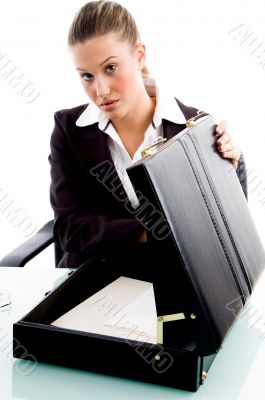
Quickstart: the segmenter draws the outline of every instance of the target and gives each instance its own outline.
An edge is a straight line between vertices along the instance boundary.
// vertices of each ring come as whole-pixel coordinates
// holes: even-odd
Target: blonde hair
[[[140,42],[140,37],[135,20],[126,8],[119,4],[113,1],[100,0],[98,1],[91,1],[87,3],[76,13],[73,21],[70,27],[68,35],[68,46],[73,46],[78,43],[83,43],[89,39],[113,32],[119,34],[121,41],[127,41],[131,47],[133,47]],[[141,71],[143,78],[150,75],[146,66],[144,66]]]

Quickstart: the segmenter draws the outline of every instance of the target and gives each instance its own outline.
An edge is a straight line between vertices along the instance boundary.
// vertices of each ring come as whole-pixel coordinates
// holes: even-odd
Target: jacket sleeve
[[[113,218],[107,213],[98,213],[95,206],[97,201],[95,192],[90,184],[89,178],[86,180],[80,177],[81,171],[73,152],[69,138],[69,134],[60,121],[60,111],[54,114],[55,125],[51,137],[50,145],[51,151],[48,159],[50,163],[51,169],[50,202],[54,212],[55,221],[54,230],[54,236],[55,240],[64,252],[73,253],[85,253],[89,255],[98,250],[114,250],[120,247],[136,243],[139,236],[144,230],[143,225],[132,216],[132,218]],[[86,196],[84,196],[84,186],[86,186]]]

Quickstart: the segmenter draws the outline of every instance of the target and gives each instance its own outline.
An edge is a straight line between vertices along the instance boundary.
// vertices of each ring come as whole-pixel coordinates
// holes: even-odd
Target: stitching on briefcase
[[[245,301],[245,297],[238,277],[235,269],[233,265],[232,261],[230,257],[220,230],[218,223],[214,217],[213,210],[212,212],[211,207],[209,203],[198,174],[195,167],[192,162],[189,155],[187,150],[185,147],[184,142],[183,144],[181,140],[179,141],[185,153],[193,172],[195,178],[201,193],[209,214],[218,237],[220,243],[222,247],[226,258],[238,289],[243,304],[244,306]]]
[[[189,134],[188,135],[193,145],[205,174],[211,190],[216,203],[223,221],[230,239],[233,247],[240,266],[248,288],[249,292],[250,295],[252,291],[252,286],[249,278],[248,273],[245,267],[242,259],[238,250],[237,246],[227,219],[224,211],[222,207],[221,202],[213,182],[208,172],[208,170],[197,148],[197,143],[195,138]]]

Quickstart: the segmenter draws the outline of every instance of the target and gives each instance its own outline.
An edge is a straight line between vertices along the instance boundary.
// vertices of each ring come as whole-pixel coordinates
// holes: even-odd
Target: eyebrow
[[[105,63],[110,59],[112,58],[116,58],[119,56],[111,56],[109,57],[100,63],[99,66],[101,66]],[[85,71],[87,70],[85,70],[80,68],[76,68],[76,70]]]

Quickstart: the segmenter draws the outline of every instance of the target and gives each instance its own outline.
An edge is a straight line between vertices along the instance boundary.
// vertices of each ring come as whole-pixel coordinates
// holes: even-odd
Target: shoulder
[[[55,123],[60,125],[64,128],[68,128],[68,129],[75,126],[76,121],[82,113],[87,107],[89,103],[85,103],[72,108],[63,109],[57,110],[54,114]]]
[[[70,148],[69,145],[75,135],[73,134],[78,127],[75,125],[76,121],[80,115],[84,110],[87,107],[88,103],[74,107],[66,109],[62,109],[55,111],[54,116],[54,125],[53,130],[50,137],[50,143],[51,149],[53,153],[57,153],[61,151],[65,152],[67,148]]]

